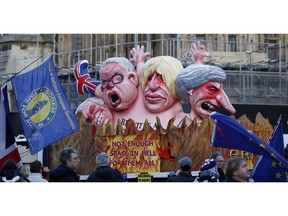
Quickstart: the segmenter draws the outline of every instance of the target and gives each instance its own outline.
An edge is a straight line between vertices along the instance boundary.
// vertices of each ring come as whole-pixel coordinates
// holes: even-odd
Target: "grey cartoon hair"
[[[226,75],[224,70],[218,67],[214,66],[206,65],[193,64],[188,66],[180,73],[179,73],[176,79],[176,91],[177,93],[180,97],[182,102],[184,103],[188,103],[188,96],[187,91],[191,89],[195,89],[206,83],[210,81],[214,81],[222,83],[226,79]]]
[[[124,57],[111,57],[104,61],[103,65],[101,67],[99,72],[101,73],[102,68],[107,64],[112,63],[117,63],[121,65],[125,68],[126,72],[136,72],[134,65],[126,58]]]

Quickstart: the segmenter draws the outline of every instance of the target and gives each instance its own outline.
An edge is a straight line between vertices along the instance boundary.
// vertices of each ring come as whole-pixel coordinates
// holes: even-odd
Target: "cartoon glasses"
[[[119,84],[119,83],[123,82],[124,78],[125,77],[121,74],[117,73],[116,72],[113,76],[108,79],[104,80],[102,80],[102,84],[101,87],[102,93],[106,87],[107,88],[109,82],[112,82],[115,86],[115,84]]]

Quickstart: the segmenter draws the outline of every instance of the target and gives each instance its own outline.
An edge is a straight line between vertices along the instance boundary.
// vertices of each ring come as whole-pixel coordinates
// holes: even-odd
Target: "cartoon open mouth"
[[[109,95],[111,104],[113,107],[117,107],[120,103],[121,105],[121,101],[119,95],[116,93],[114,92]]]
[[[208,102],[204,102],[201,107],[203,108],[201,109],[208,111],[208,112],[212,112],[215,108],[212,104]]]
[[[117,94],[113,94],[112,96],[111,94],[111,99],[113,103],[117,102],[119,100],[119,96]]]
[[[102,121],[102,120],[104,116],[104,112],[102,110],[97,118],[97,115],[99,112],[95,115],[95,119],[96,121],[97,119],[96,124],[98,127]]]

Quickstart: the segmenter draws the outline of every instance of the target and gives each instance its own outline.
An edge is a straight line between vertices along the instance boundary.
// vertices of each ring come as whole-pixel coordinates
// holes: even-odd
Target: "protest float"
[[[185,156],[190,157],[193,162],[193,170],[198,171],[203,161],[211,156],[213,152],[221,152],[225,159],[236,156],[240,156],[246,159],[251,170],[256,173],[255,167],[266,158],[281,170],[283,176],[288,167],[287,161],[283,157],[283,131],[280,117],[275,128],[258,112],[254,123],[244,115],[237,119],[232,115],[237,112],[230,102],[222,87],[222,83],[226,78],[225,71],[218,67],[203,64],[202,59],[208,54],[202,44],[198,43],[192,45],[191,52],[194,59],[194,64],[183,67],[180,61],[169,56],[157,56],[145,61],[150,54],[138,46],[130,51],[133,57],[131,61],[135,63],[136,67],[127,59],[123,57],[111,57],[104,62],[99,71],[101,81],[93,80],[89,75],[87,68],[89,64],[87,60],[81,60],[75,64],[74,69],[78,94],[87,94],[91,97],[80,104],[74,116],[62,90],[56,74],[52,56],[33,70],[22,74],[18,74],[11,79],[16,103],[19,111],[22,125],[32,155],[49,146],[49,166],[52,170],[58,163],[58,154],[61,149],[68,146],[73,147],[78,150],[78,154],[81,160],[79,174],[88,175],[96,168],[95,156],[102,152],[108,153],[111,159],[111,166],[118,169],[124,174],[138,173],[148,178],[151,173],[167,173],[176,171],[179,167],[178,161]],[[229,116],[214,111],[222,108],[229,112]],[[189,109],[184,111],[183,106],[189,104]],[[280,149],[275,143],[280,143]]]

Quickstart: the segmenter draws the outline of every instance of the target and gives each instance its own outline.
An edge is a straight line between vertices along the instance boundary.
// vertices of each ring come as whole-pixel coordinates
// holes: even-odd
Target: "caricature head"
[[[80,104],[77,108],[75,114],[82,112],[87,122],[91,122],[93,121],[95,122],[97,127],[100,127],[107,123],[108,121],[113,119],[112,113],[111,112],[101,99],[94,97],[90,97]]]
[[[203,65],[188,65],[178,76],[176,80],[176,90],[178,94],[181,98],[182,102],[186,103],[190,103],[191,107],[191,113],[200,120],[212,112],[212,109],[222,107],[233,114],[236,112],[234,108],[231,104],[227,96],[222,87],[222,82],[225,81],[226,77],[225,71],[220,68],[215,66]]]
[[[138,95],[137,88],[139,84],[139,80],[134,67],[131,62],[127,59],[123,57],[114,57],[106,60],[103,64],[99,71],[100,77],[102,81],[101,86],[101,90],[102,94],[101,97],[106,105],[113,110],[119,111],[124,110],[130,107],[134,102]]]
[[[148,60],[144,65],[141,71],[140,75],[140,79],[142,87],[144,94],[144,102],[145,106],[150,112],[154,113],[158,113],[166,110],[172,106],[175,102],[179,100],[179,97],[176,92],[175,86],[175,82],[177,75],[184,69],[181,63],[178,59],[168,56],[159,56]]]

